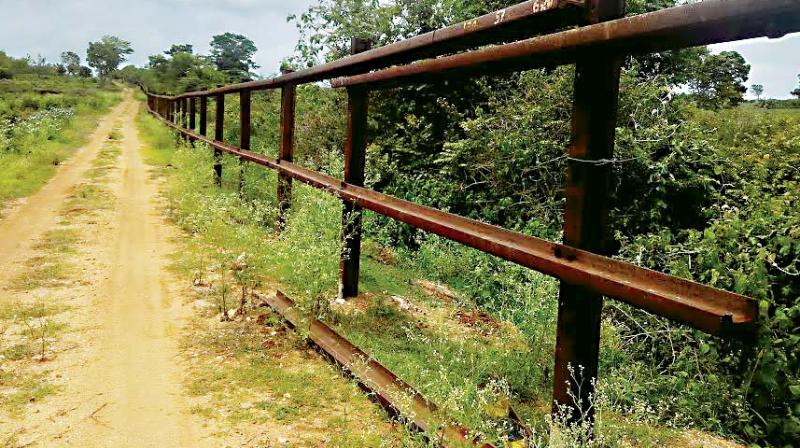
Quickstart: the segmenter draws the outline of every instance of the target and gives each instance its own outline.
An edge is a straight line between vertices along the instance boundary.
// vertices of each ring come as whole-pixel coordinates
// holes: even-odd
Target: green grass
[[[294,202],[287,230],[280,236],[274,233],[274,174],[254,167],[246,171],[246,200],[241,200],[234,190],[238,174],[238,161],[226,159],[224,189],[213,186],[211,152],[202,146],[194,150],[176,145],[175,136],[151,117],[141,114],[137,122],[148,147],[143,150],[148,162],[166,169],[168,194],[173,219],[193,236],[175,260],[185,276],[220,283],[219,266],[228,266],[241,254],[246,254],[248,276],[268,294],[277,284],[293,298],[304,312],[317,314],[440,406],[446,415],[502,444],[498,418],[492,415],[493,405],[509,395],[515,408],[539,434],[547,434],[558,281],[437,238],[430,238],[418,252],[393,252],[367,240],[364,245],[361,282],[362,298],[354,313],[329,306],[337,291],[341,208],[339,200],[295,182]],[[253,408],[265,407],[273,420],[292,422],[326,396],[329,384],[285,370],[287,366],[261,365],[261,358],[273,352],[253,345],[233,356],[238,366],[232,370],[215,365],[193,372],[198,394],[225,394],[255,385],[298,396],[298,403],[260,402]],[[604,441],[600,446],[670,446],[678,434],[654,420],[629,420],[608,403],[599,402],[601,418],[598,427]],[[604,365],[626,363],[617,332],[609,320],[603,324]],[[450,284],[459,296],[454,302],[431,296],[413,283],[418,279],[428,279]],[[465,324],[456,316],[479,309],[487,311],[499,324]],[[250,327],[249,331],[232,332],[222,339],[231,347],[260,329]],[[422,310],[409,312],[399,309],[391,296],[401,296]],[[229,274],[224,289],[234,296],[241,285]],[[216,304],[222,287],[216,284],[207,300]],[[315,395],[307,396],[307,384],[314,384]],[[616,374],[604,381],[627,381]],[[250,409],[233,415],[252,417]],[[491,293],[499,288],[505,292],[500,297]],[[481,282],[493,282],[491,290]]]
[[[306,346],[302,339],[282,329],[279,318],[271,316],[263,328],[250,323],[236,322],[219,326],[217,308],[211,308],[203,319],[197,319],[183,348],[198,356],[194,356],[187,387],[192,395],[212,398],[208,406],[195,406],[192,412],[205,417],[218,416],[220,408],[224,410],[225,420],[232,424],[277,424],[297,431],[286,430],[305,439],[310,446],[365,447],[411,446],[403,443],[414,438],[403,429],[399,431],[386,425],[387,416],[365,398],[355,384],[344,379],[328,364]],[[146,145],[141,150],[147,162],[163,169],[172,164],[182,163],[189,154],[209,163],[213,160],[201,152],[188,149],[176,152],[174,136],[153,118],[142,112],[136,120]],[[173,267],[187,278],[199,278],[199,270],[214,269],[205,263],[218,262],[208,257],[206,242],[188,238],[175,258]],[[264,227],[247,225],[230,236],[244,244],[255,242],[264,232]],[[230,302],[238,301],[239,287],[233,284],[222,285],[216,282],[213,296],[205,299],[216,304],[219,291],[224,288],[231,295]],[[263,241],[260,247],[247,250],[248,254],[260,253],[268,247]],[[196,224],[217,228],[224,223],[214,221]],[[228,192],[219,199],[225,203],[236,201]],[[196,167],[198,174],[210,176],[210,164],[208,170]],[[317,428],[320,418],[324,423],[324,428]],[[231,252],[226,258],[239,256]],[[241,215],[233,220],[245,218]]]
[[[0,372],[0,383],[4,384],[13,384],[14,388],[9,394],[4,394],[0,400],[0,408],[7,412],[12,418],[19,418],[22,414],[26,406],[39,401],[58,392],[60,387],[47,381],[48,373],[18,375],[12,372]]]
[[[2,362],[0,366],[0,412],[3,416],[16,419],[25,417],[25,407],[61,390],[52,380],[52,372],[44,367],[59,350],[56,345],[61,334],[69,328],[66,318],[60,315],[70,310],[69,306],[49,298],[39,298],[34,301],[30,298],[30,292],[40,288],[57,288],[65,286],[74,278],[75,266],[72,259],[83,237],[78,230],[70,227],[60,226],[45,233],[43,237],[32,246],[36,254],[24,263],[24,271],[10,281],[9,292],[18,292],[16,296],[10,295],[0,302],[0,330],[4,336],[0,342],[0,351]]]
[[[53,340],[69,326],[65,323],[56,321],[54,317],[66,311],[68,307],[41,300],[35,303],[11,302],[4,301],[0,306],[0,326],[7,328],[14,325],[18,334],[14,344],[0,345],[3,362],[0,372],[0,412],[13,418],[22,418],[26,406],[57,392],[59,388],[50,381],[50,372],[39,369],[34,370],[30,366],[32,362],[45,362]]]
[[[5,173],[0,179],[0,209],[7,201],[33,194],[53,175],[58,167],[78,148],[86,143],[100,116],[107,112],[111,106],[120,100],[118,91],[102,89],[90,82],[75,80],[43,78],[25,78],[0,82],[0,126],[12,118],[23,123],[36,113],[54,108],[69,109],[75,113],[72,117],[49,131],[37,129],[31,135],[14,137],[6,144],[14,147],[13,151],[3,145],[0,138],[0,165]],[[36,93],[43,88],[48,93]]]
[[[175,138],[170,132],[164,132],[163,125],[146,112],[146,106],[142,105],[140,111],[136,119],[137,126],[140,132],[140,136],[146,143],[141,150],[144,159],[147,164],[160,167],[165,167],[170,164],[174,152]]]

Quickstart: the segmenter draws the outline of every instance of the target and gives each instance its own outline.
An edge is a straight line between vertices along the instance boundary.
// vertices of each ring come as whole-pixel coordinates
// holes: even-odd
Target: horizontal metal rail
[[[209,96],[235,93],[245,90],[265,90],[279,88],[289,84],[299,85],[367,71],[416,60],[420,58],[437,56],[486,44],[505,42],[528,36],[537,31],[550,31],[585,21],[587,14],[587,0],[530,0],[486,15],[378,48],[303,70],[282,75],[273,79],[254,81],[230,85],[210,90],[185,93],[177,96],[160,96],[172,99]]]
[[[664,274],[621,261],[551,242],[413,203],[361,187],[347,184],[335,178],[283,161],[276,161],[259,154],[222,143],[189,131],[167,121],[151,110],[154,115],[185,136],[242,159],[277,171],[287,176],[383,215],[563,280],[586,288],[599,294],[618,299],[642,309],[694,327],[714,335],[733,336],[742,335],[750,330],[758,315],[757,302],[740,295]]]
[[[589,403],[594,390],[571,376],[569,367],[581,366],[590,378],[596,378],[599,356],[602,297],[615,298],[641,309],[719,336],[752,336],[759,312],[756,302],[741,295],[681,279],[601,255],[607,232],[609,167],[594,163],[613,155],[618,104],[620,68],[624,56],[760,37],[776,37],[800,30],[800,0],[707,0],[622,19],[625,0],[535,0],[414,38],[372,50],[364,39],[353,39],[350,57],[264,81],[256,81],[174,96],[148,95],[148,109],[186,138],[208,144],[218,154],[226,153],[279,172],[278,195],[281,210],[280,229],[289,205],[292,178],[336,196],[344,202],[342,221],[344,248],[340,261],[340,297],[357,297],[361,233],[361,209],[368,210],[560,279],[559,310],[553,385],[554,411],[563,405],[571,409],[568,418],[571,423],[594,417],[580,413],[578,408]],[[363,187],[369,95],[371,89],[551,66],[576,63],[572,132],[565,190],[564,244],[558,244],[399,199]],[[330,79],[332,86],[348,88],[348,124],[344,150],[345,181],[292,164],[294,134],[296,85]],[[281,123],[281,155],[276,161],[247,150],[249,114],[241,114],[242,143],[237,147],[222,143],[226,93],[240,93],[247,99],[252,90],[282,88]],[[216,97],[215,139],[206,138],[204,104],[208,97]],[[201,129],[199,135],[182,122],[198,96],[201,100]],[[215,156],[215,180],[221,184],[221,161]],[[568,25],[588,25],[561,32]],[[355,348],[344,346],[344,358]],[[319,327],[322,344],[325,330]]]
[[[355,377],[364,388],[373,393],[378,402],[393,413],[404,417],[418,429],[427,434],[439,436],[444,446],[454,446],[463,447],[467,444],[484,448],[495,448],[492,444],[475,442],[466,438],[468,432],[465,428],[455,425],[437,425],[437,407],[411,386],[327,325],[317,319],[308,319],[305,323],[308,328],[308,339],[337,364]],[[263,297],[268,306],[282,316],[292,328],[305,328],[302,318],[293,301],[279,290],[275,295]]]
[[[424,82],[446,77],[492,74],[563,64],[573,63],[584,55],[600,52],[627,54],[646,53],[760,37],[779,37],[791,32],[800,31],[800,2],[796,0],[706,0],[702,2],[675,7],[511,43],[390,68],[331,81],[333,87],[349,87],[363,85],[373,88],[386,88],[403,84]]]

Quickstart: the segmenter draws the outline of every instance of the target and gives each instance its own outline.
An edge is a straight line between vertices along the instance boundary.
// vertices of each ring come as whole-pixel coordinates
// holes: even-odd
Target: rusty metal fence
[[[268,80],[249,82],[174,96],[147,94],[148,109],[188,139],[209,145],[217,155],[214,167],[217,182],[221,182],[223,152],[278,172],[279,227],[283,227],[291,200],[293,179],[333,194],[343,200],[343,252],[340,264],[340,295],[345,298],[358,295],[362,208],[366,209],[552,276],[561,280],[553,389],[553,407],[566,407],[572,419],[588,418],[580,409],[590,409],[591,379],[597,379],[602,297],[620,300],[638,308],[720,337],[741,337],[753,333],[759,307],[750,298],[649,270],[606,256],[610,165],[601,161],[613,159],[621,64],[625,56],[759,37],[775,38],[800,30],[800,0],[709,0],[624,18],[625,0],[531,0],[482,17],[373,50],[368,42],[354,38],[350,57]],[[369,91],[397,86],[433,82],[449,78],[503,73],[566,64],[576,64],[572,133],[567,176],[563,244],[550,242],[413,203],[364,188]],[[332,88],[347,88],[348,118],[343,181],[293,164],[296,86],[330,79]],[[250,151],[251,91],[282,89],[280,154],[277,161]],[[225,95],[240,95],[240,142],[238,147],[223,143]],[[216,101],[215,136],[207,137],[208,99]],[[571,367],[582,368],[580,379],[570,373]]]

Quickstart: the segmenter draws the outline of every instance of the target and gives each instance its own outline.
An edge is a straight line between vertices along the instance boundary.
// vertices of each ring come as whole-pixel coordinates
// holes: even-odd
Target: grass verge
[[[235,159],[225,158],[223,188],[214,187],[211,151],[203,147],[176,146],[173,134],[151,117],[143,114],[137,119],[141,132],[150,145],[144,154],[166,174],[170,216],[192,237],[179,264],[197,284],[214,284],[206,293],[207,307],[223,318],[238,305],[238,297],[248,297],[247,290],[260,289],[268,293],[278,286],[289,293],[302,309],[325,320],[436,403],[452,419],[477,431],[476,435],[502,446],[507,438],[506,417],[511,404],[533,430],[531,446],[547,446],[556,424],[548,416],[555,328],[557,281],[431,236],[418,251],[397,253],[367,240],[362,265],[362,296],[344,305],[335,303],[340,245],[341,204],[333,197],[296,183],[293,206],[286,231],[277,236],[273,231],[275,217],[274,174],[254,167],[246,171],[242,198],[234,189],[239,171]],[[601,380],[596,404],[599,418],[592,446],[702,446],[682,436],[681,427],[669,427],[646,408],[622,410],[603,391],[630,382],[621,372]],[[622,366],[628,359],[615,325],[607,319],[603,326],[603,368]],[[587,445],[585,434],[560,429],[563,446]],[[250,332],[260,332],[263,326],[248,326]],[[491,292],[504,291],[498,298]]]

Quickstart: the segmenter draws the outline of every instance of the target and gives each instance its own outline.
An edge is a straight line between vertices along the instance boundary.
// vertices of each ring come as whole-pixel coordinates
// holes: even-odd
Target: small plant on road
[[[48,348],[48,339],[50,335],[54,330],[55,325],[48,317],[48,309],[43,302],[38,302],[31,310],[31,312],[25,315],[22,320],[28,331],[28,335],[32,343],[36,344],[38,348],[38,355],[35,359],[40,362],[45,362],[49,360],[47,356]]]
[[[241,290],[240,306],[236,313],[241,315],[245,314],[248,300],[248,292],[253,290],[257,281],[254,269],[247,263],[247,254],[242,252],[231,265],[231,270]]]

